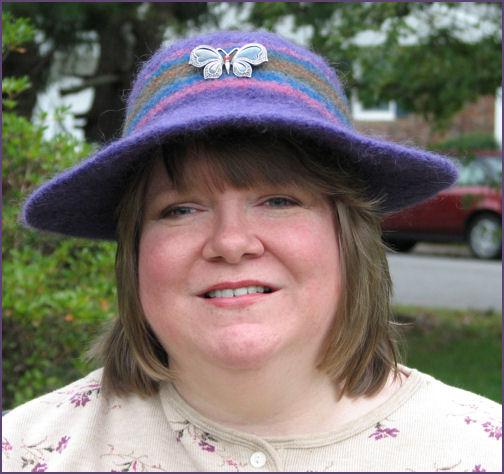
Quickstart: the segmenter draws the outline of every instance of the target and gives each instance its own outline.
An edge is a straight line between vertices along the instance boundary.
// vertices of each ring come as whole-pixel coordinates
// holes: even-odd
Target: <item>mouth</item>
[[[254,281],[243,281],[241,282],[224,282],[207,289],[201,294],[199,296],[206,299],[223,298],[234,298],[247,295],[258,294],[269,294],[278,290],[276,288],[262,282]]]
[[[246,286],[233,289],[228,289],[214,290],[204,293],[203,297],[208,299],[217,298],[231,298],[239,296],[243,296],[249,294],[261,293],[262,294],[273,293],[274,291],[272,288],[263,286]]]

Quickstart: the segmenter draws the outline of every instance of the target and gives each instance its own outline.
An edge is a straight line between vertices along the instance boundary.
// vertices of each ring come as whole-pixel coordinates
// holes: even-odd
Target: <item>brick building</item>
[[[418,145],[422,146],[451,137],[475,132],[494,136],[497,143],[502,147],[501,116],[502,118],[501,91],[495,96],[482,96],[475,102],[467,105],[464,110],[456,115],[449,129],[442,133],[432,132],[428,122],[418,115],[410,114],[397,114],[394,102],[378,109],[364,109],[354,97],[352,100],[352,110],[354,118],[354,123],[357,129],[367,134],[381,137],[405,144]]]

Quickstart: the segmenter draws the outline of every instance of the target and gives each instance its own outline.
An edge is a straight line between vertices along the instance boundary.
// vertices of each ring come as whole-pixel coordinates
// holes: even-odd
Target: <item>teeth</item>
[[[271,289],[266,287],[260,286],[247,286],[249,287],[244,287],[233,289],[214,290],[209,292],[205,294],[205,297],[210,298],[216,298],[240,296],[248,294],[259,293],[271,293],[272,291]]]
[[[235,289],[232,293],[234,293],[234,296],[239,296],[248,294],[248,287],[242,287],[244,288],[239,288]]]

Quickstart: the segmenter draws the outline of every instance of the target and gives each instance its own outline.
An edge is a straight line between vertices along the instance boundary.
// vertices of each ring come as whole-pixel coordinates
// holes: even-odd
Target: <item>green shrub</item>
[[[35,37],[35,30],[29,19],[25,18],[14,18],[11,13],[7,11],[2,11],[2,55],[3,61],[10,51],[22,51],[21,45],[30,41]]]
[[[497,150],[498,146],[494,136],[490,134],[478,132],[471,132],[473,133],[468,133],[450,137],[432,145],[431,148],[437,151],[452,151],[458,154],[464,154],[480,150]]]
[[[44,127],[35,125],[15,113],[16,97],[30,86],[26,78],[4,78],[2,84],[2,170],[3,214],[2,225],[3,347],[2,409],[11,408],[39,395],[66,384],[86,373],[91,367],[82,359],[88,344],[101,328],[102,323],[115,315],[115,292],[113,271],[115,244],[66,238],[29,229],[21,223],[20,214],[23,202],[31,191],[54,175],[75,164],[91,153],[94,147],[81,143],[72,136],[61,134],[50,140],[43,139]],[[21,51],[15,31],[21,29],[22,38],[30,38],[33,30],[29,22],[3,16],[3,52],[14,48],[5,42],[13,40],[16,50]]]

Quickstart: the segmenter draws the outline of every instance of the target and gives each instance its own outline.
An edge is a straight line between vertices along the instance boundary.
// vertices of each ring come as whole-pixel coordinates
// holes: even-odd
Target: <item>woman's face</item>
[[[230,369],[258,369],[273,361],[288,358],[315,364],[319,362],[321,349],[333,321],[340,291],[340,261],[333,213],[329,203],[293,186],[256,185],[250,189],[225,188],[221,191],[209,189],[201,177],[186,193],[173,190],[161,159],[155,167],[148,189],[139,249],[139,294],[146,318],[170,357],[170,367],[180,370],[189,370],[196,363]]]

